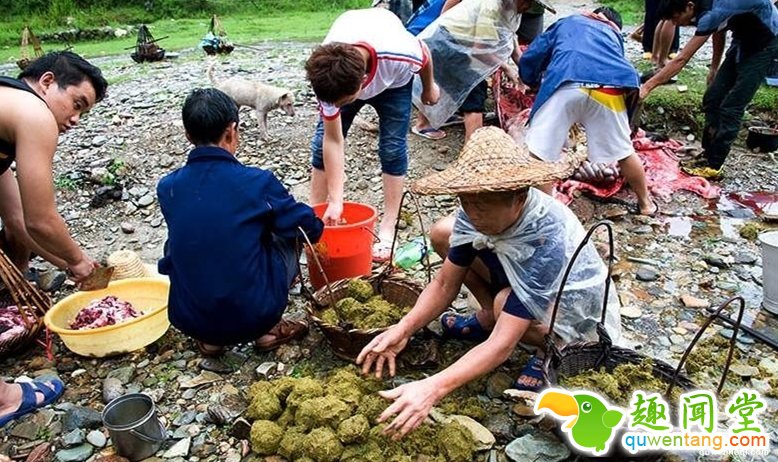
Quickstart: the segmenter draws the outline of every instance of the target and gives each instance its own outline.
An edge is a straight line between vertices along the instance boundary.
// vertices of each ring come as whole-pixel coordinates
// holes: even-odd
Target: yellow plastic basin
[[[133,278],[111,282],[107,288],[96,291],[74,293],[54,305],[45,315],[44,322],[50,330],[57,333],[68,348],[76,354],[91,357],[105,357],[129,352],[145,347],[160,338],[170,326],[167,311],[169,284],[168,280],[156,278]],[[95,300],[98,300],[110,295],[131,303],[135,309],[144,313],[140,317],[118,324],[93,329],[73,330],[69,328],[69,323],[75,318],[79,311]]]

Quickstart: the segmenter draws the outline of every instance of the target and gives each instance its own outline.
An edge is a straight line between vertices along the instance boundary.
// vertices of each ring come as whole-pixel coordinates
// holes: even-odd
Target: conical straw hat
[[[534,158],[525,147],[517,145],[511,137],[501,129],[496,127],[483,127],[474,132],[463,148],[457,160],[444,170],[418,180],[411,185],[412,192],[423,195],[431,195],[475,193],[518,190],[529,186],[543,184],[570,177],[584,158],[579,155],[571,155],[561,162],[547,162]]]
[[[129,250],[120,250],[111,254],[107,259],[107,264],[115,268],[112,278],[114,280],[133,278],[145,277],[149,276],[147,269],[136,252]]]

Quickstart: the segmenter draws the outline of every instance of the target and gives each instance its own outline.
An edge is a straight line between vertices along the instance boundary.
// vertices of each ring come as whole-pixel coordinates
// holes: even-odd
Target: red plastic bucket
[[[374,239],[373,230],[377,216],[377,210],[370,205],[352,202],[344,202],[342,217],[346,224],[333,226],[325,226],[321,239],[314,247],[324,272],[329,282],[370,274],[372,267],[372,246]],[[316,290],[324,286],[325,282],[313,257],[309,253],[307,260],[312,287]],[[313,209],[317,216],[321,218],[327,209],[327,203],[314,205]]]

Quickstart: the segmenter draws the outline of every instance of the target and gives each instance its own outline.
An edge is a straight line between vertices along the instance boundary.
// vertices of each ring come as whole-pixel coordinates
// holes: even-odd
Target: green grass
[[[643,115],[648,118],[648,127],[656,127],[666,125],[676,128],[684,126],[688,126],[697,131],[701,129],[704,123],[704,115],[702,111],[702,98],[706,89],[707,67],[698,66],[688,66],[679,74],[677,83],[661,86],[655,89],[646,100]],[[747,121],[756,116],[766,120],[776,121],[775,109],[778,105],[778,88],[762,85],[749,105],[744,120]],[[643,60],[635,64],[641,73],[650,69],[648,61]],[[684,94],[678,91],[678,85],[684,85],[689,88]],[[664,110],[664,114],[659,114],[660,107]]]
[[[267,40],[289,40],[314,41],[323,38],[335,18],[339,15],[341,11],[332,10],[316,12],[296,12],[273,16],[236,16],[223,18],[222,22],[231,40],[238,44],[249,44]],[[160,42],[160,46],[170,51],[196,47],[207,31],[210,18],[197,19],[161,20],[150,25],[150,30],[155,38],[170,37]],[[87,57],[92,57],[132,53],[124,48],[135,46],[135,36],[128,36],[122,39],[77,43],[73,45],[73,51]],[[0,62],[14,62],[20,57],[20,46],[5,46],[0,51]],[[42,44],[46,52],[65,48],[64,44]]]
[[[621,14],[623,23],[625,25],[636,25],[642,23],[645,13],[645,6],[643,0],[600,0],[597,2],[604,6],[608,6],[613,8]]]

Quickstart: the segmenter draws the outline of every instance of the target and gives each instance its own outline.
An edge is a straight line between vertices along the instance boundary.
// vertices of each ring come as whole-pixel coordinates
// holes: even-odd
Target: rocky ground
[[[304,340],[271,353],[258,354],[248,347],[236,347],[230,359],[238,371],[219,375],[199,370],[200,358],[193,343],[172,329],[161,339],[141,351],[108,359],[88,359],[71,354],[57,338],[54,342],[54,359],[49,361],[39,347],[0,362],[3,377],[8,380],[54,374],[64,379],[68,390],[58,404],[1,429],[0,453],[22,461],[32,449],[48,445],[59,462],[93,460],[114,453],[98,415],[108,400],[125,392],[143,392],[152,396],[170,439],[150,461],[241,461],[248,453],[245,428],[233,421],[247,406],[241,393],[250,382],[288,371],[300,376],[341,366],[316,330]],[[762,258],[757,241],[740,236],[744,226],[771,227],[732,197],[755,191],[777,192],[778,164],[764,156],[751,154],[739,146],[731,153],[720,199],[708,201],[683,191],[661,199],[662,214],[654,219],[624,214],[623,205],[605,204],[578,197],[571,206],[587,227],[605,217],[614,220],[618,261],[615,270],[625,341],[639,351],[674,365],[707,317],[706,306],[715,306],[734,295],[742,295],[747,303],[744,324],[778,341],[778,320],[762,308]],[[209,61],[196,49],[160,63],[137,65],[127,55],[97,60],[111,83],[108,97],[61,140],[55,161],[58,207],[74,236],[98,260],[119,249],[135,250],[149,263],[161,257],[166,230],[155,196],[156,183],[166,173],[184,164],[189,147],[180,120],[180,107],[190,89],[210,85],[205,74]],[[309,144],[317,113],[314,97],[303,79],[302,64],[313,45],[302,43],[267,43],[237,50],[216,67],[217,78],[238,75],[293,89],[297,98],[295,118],[274,111],[269,118],[270,141],[260,140],[252,111],[242,110],[240,161],[272,170],[301,200],[308,196]],[[484,461],[506,460],[504,446],[516,438],[528,446],[536,456],[546,426],[499,393],[501,379],[516,375],[523,364],[514,357],[480,388],[467,392],[505,411],[481,421],[497,438],[498,448],[481,456]],[[366,110],[347,140],[347,198],[379,206],[381,195],[374,113]],[[752,388],[766,394],[777,394],[778,360],[774,350],[751,335],[739,335],[736,344],[739,355],[729,375],[727,389]],[[411,180],[443,168],[455,158],[462,143],[462,127],[452,127],[444,140],[432,143],[409,134]],[[425,227],[454,209],[452,198],[422,199]],[[776,402],[771,398],[763,417],[774,446],[778,440]],[[563,460],[567,455],[561,442],[552,436],[546,450],[557,455],[535,460]],[[407,217],[400,239],[419,236],[419,225]],[[715,323],[707,336],[731,338],[732,327]],[[291,311],[301,316],[304,299],[293,295]],[[698,383],[710,389],[715,377],[697,376]],[[582,5],[562,1],[562,14]],[[414,377],[425,372],[401,369],[401,377]],[[629,55],[638,60],[639,46],[629,44]],[[73,289],[67,286],[54,295],[57,300]],[[513,460],[525,460],[521,452],[511,452]],[[461,298],[456,307],[465,308],[466,300]],[[5,66],[4,75],[16,72]],[[775,450],[769,459],[778,460]]]

